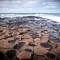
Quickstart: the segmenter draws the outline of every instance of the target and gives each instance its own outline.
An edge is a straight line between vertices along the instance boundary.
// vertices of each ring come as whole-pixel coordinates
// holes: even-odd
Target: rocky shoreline
[[[25,16],[21,17],[7,18],[0,18],[0,56],[1,56],[0,60],[60,60],[60,23],[58,22],[47,19],[41,17],[33,16]]]

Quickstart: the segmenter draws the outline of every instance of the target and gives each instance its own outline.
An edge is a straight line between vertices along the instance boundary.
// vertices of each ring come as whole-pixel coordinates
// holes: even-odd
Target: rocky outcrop
[[[55,59],[59,60],[58,59],[60,60],[60,24],[57,22],[47,19],[41,17],[33,16],[23,16],[25,17],[21,17],[7,18],[0,18],[0,52],[1,60],[3,60],[2,56],[3,58],[4,56],[4,60],[48,60],[46,59],[51,60],[49,59],[57,60]],[[59,51],[59,53],[56,52]]]

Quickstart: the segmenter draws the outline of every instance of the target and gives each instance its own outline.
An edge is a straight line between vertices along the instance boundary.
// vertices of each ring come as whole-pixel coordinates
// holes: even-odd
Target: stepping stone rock
[[[22,37],[22,36],[23,35],[18,35],[14,38],[19,38],[20,41]]]
[[[10,37],[6,39],[7,41],[14,40],[14,37]]]
[[[3,56],[3,52],[0,51],[0,59],[5,58]]]
[[[14,43],[20,39],[21,38],[16,38],[13,40],[9,40],[8,43]]]
[[[18,58],[24,60],[25,59],[29,59],[27,60],[31,59],[31,53],[29,52],[23,51],[17,55]]]
[[[7,43],[9,42],[4,39],[1,39],[0,42],[1,45],[5,43]]]
[[[42,29],[41,31],[41,29],[36,32],[40,34],[41,34]]]
[[[28,45],[32,47],[35,47],[37,45],[29,43]]]
[[[51,48],[52,46],[50,44],[46,43],[40,43],[41,46],[45,48]]]
[[[21,39],[19,38],[18,37],[14,39],[15,41]]]
[[[0,35],[0,40],[4,38],[5,38],[3,34],[1,37]]]
[[[15,43],[15,41],[14,40],[10,40],[10,41],[7,42],[9,43]]]
[[[60,40],[56,39],[55,39],[51,41],[55,43],[60,43]]]
[[[35,40],[34,38],[35,43],[40,43],[40,41],[41,43],[40,38],[36,38]]]
[[[31,49],[25,49],[25,51],[29,52],[33,52],[32,51]]]
[[[3,48],[8,49],[12,48],[12,44],[6,43],[3,45]]]
[[[3,36],[7,38],[11,36],[8,32]]]
[[[47,53],[49,51],[45,49],[40,47],[35,47],[34,50],[34,54],[37,55],[41,55],[41,56]]]
[[[8,57],[12,58],[16,55],[16,51],[14,50],[8,50],[6,53]]]
[[[34,47],[28,46],[26,46],[28,47],[24,49],[31,49],[32,51],[31,53],[33,53],[33,48]]]
[[[24,42],[20,42],[14,46],[14,49],[19,49],[26,43]]]
[[[1,30],[0,28],[0,33],[3,32],[2,28]]]
[[[53,48],[55,49],[51,49],[51,53],[52,52],[56,54],[59,54],[60,56],[60,49]]]
[[[45,57],[49,59],[54,59],[55,58],[55,54],[49,52],[45,54]]]
[[[57,60],[60,60],[60,56],[59,54]]]
[[[20,60],[20,59],[16,57],[15,60]]]
[[[41,41],[43,43],[47,43],[49,39],[50,38],[45,37],[47,38],[43,38],[42,36]]]
[[[60,30],[57,28],[56,28],[52,28],[56,31]]]
[[[49,35],[50,34],[46,34],[42,37],[45,38],[47,37],[48,39]]]
[[[30,39],[32,37],[28,34],[23,34],[22,38],[25,39]]]
[[[38,56],[37,59],[40,60],[48,60],[43,56]]]
[[[52,35],[56,37],[57,39],[59,36],[59,32],[55,32],[50,35]]]
[[[16,33],[12,33],[12,36],[15,37],[18,35]]]
[[[20,31],[20,35],[24,34],[28,31],[24,29],[23,29],[21,30]]]
[[[55,37],[51,35],[50,34],[49,39],[56,39],[56,37]]]
[[[33,42],[33,39],[31,38],[29,39],[21,39],[24,41],[31,43]]]

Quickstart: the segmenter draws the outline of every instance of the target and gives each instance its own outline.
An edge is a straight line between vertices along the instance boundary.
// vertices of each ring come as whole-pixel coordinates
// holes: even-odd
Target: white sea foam
[[[10,17],[10,18],[14,17],[18,17],[29,16],[35,16],[32,14],[0,14],[0,15],[2,18],[6,17]]]
[[[44,18],[51,19],[53,21],[55,21],[60,22],[60,17],[51,15],[41,14],[35,14],[35,16],[39,16]]]

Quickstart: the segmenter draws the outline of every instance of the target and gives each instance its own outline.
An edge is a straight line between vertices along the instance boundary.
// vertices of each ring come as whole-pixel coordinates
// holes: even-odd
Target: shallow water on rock
[[[51,48],[51,45],[47,43],[40,43],[41,46],[47,48]]]
[[[37,46],[34,44],[28,44],[29,46],[33,47]]]
[[[51,40],[56,43],[60,43],[60,40],[56,39],[53,39],[55,40]]]
[[[50,54],[49,52],[45,54],[47,57],[52,59],[55,58],[55,55],[51,53]]]
[[[26,43],[24,42],[20,42],[14,46],[14,49],[19,49]]]

